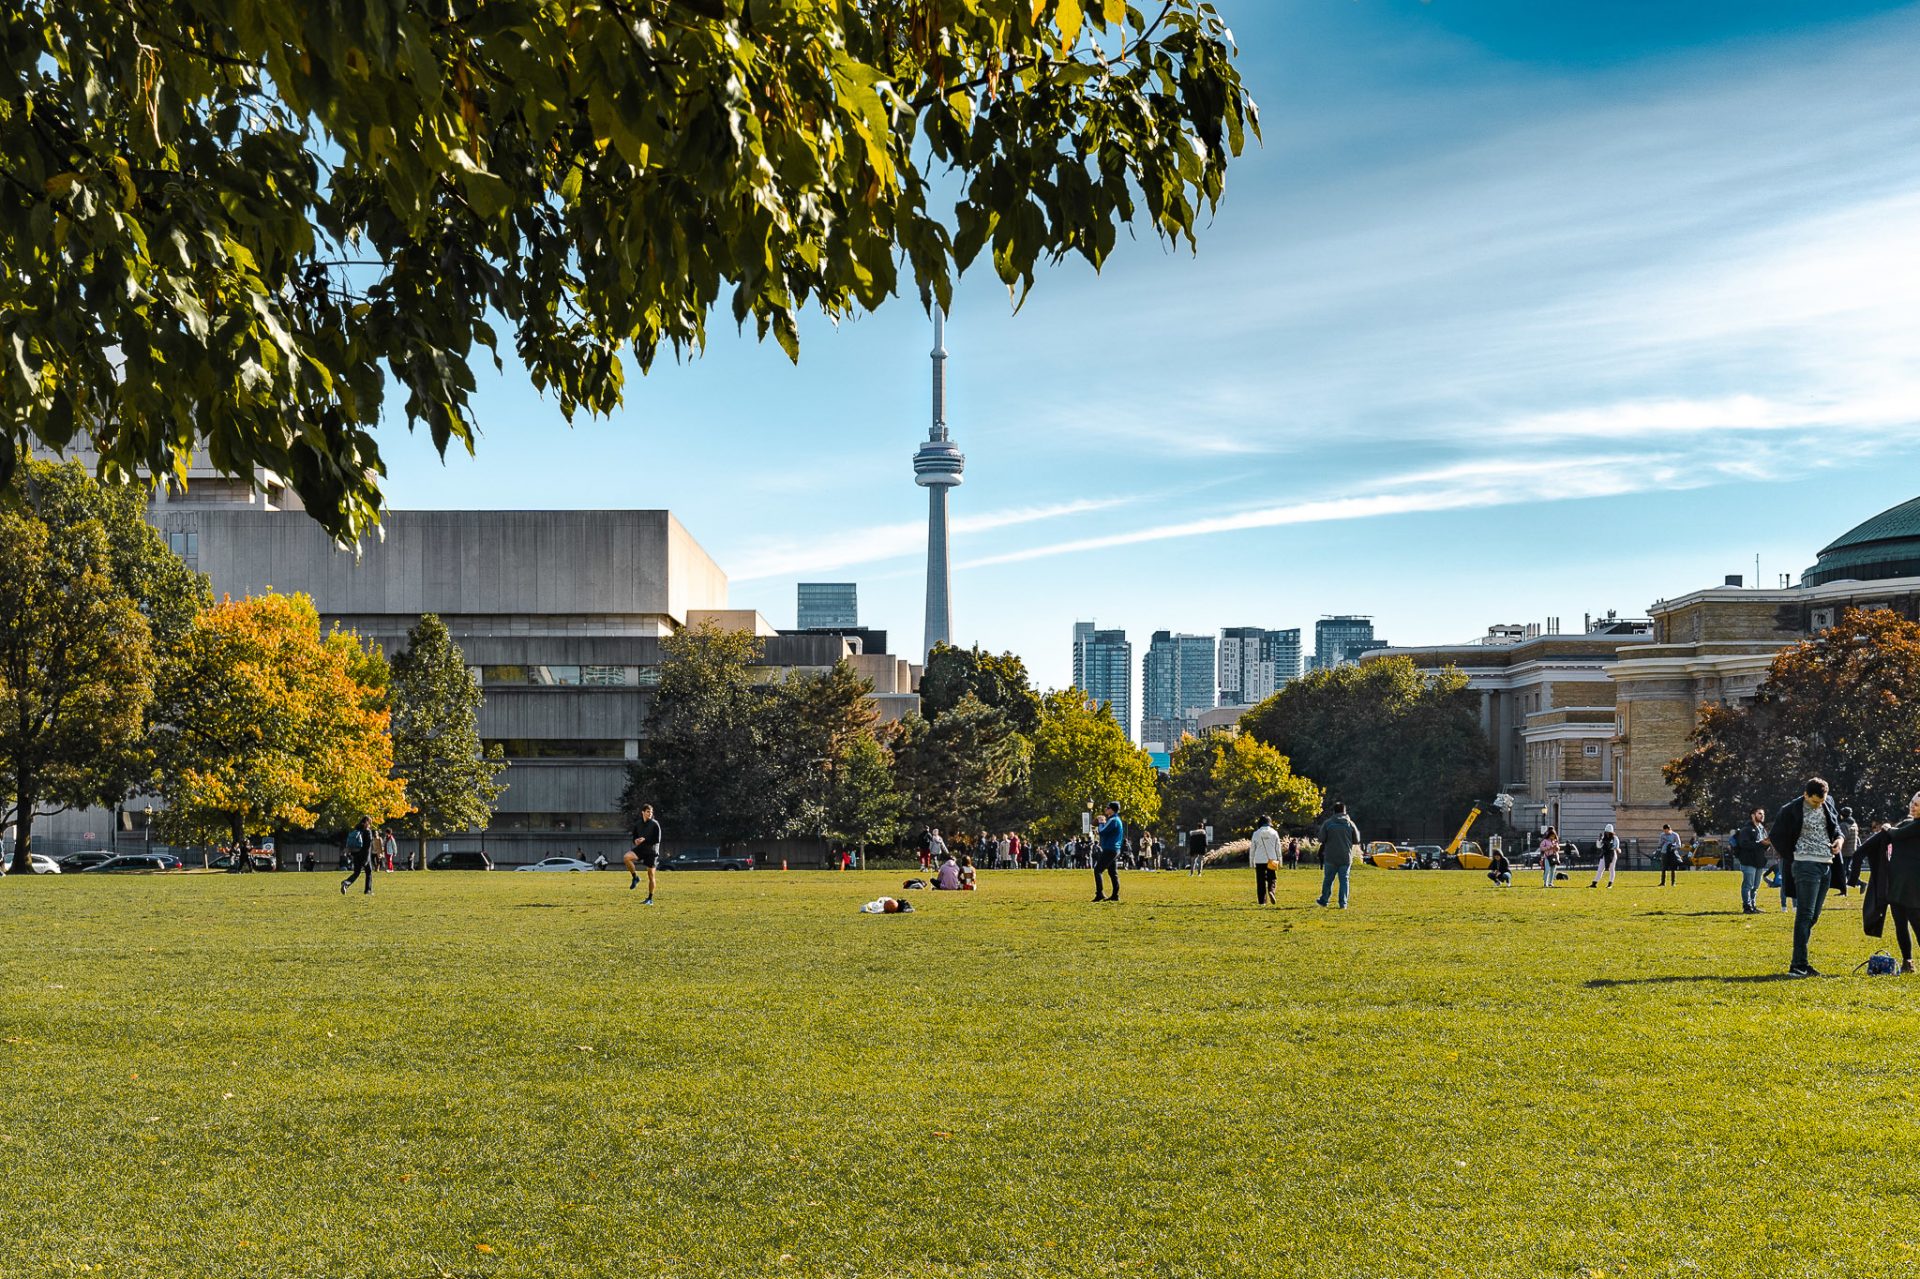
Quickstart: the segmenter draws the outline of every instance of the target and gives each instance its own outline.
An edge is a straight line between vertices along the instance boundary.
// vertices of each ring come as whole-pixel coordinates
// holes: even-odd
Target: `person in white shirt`
[[[1281,840],[1269,816],[1262,814],[1251,837],[1249,856],[1256,878],[1256,892],[1257,904],[1278,903],[1275,889],[1277,882],[1277,871],[1281,856]]]

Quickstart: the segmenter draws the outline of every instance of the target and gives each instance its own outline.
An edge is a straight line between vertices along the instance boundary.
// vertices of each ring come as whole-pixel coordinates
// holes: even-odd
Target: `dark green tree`
[[[1407,657],[1398,656],[1313,672],[1289,684],[1241,718],[1241,733],[1277,749],[1297,772],[1324,787],[1326,799],[1345,801],[1362,829],[1405,838],[1451,830],[1474,803],[1486,800],[1494,786],[1493,750],[1479,724],[1478,699],[1457,669],[1424,676]]]
[[[425,870],[427,840],[460,831],[484,828],[491,820],[496,800],[506,787],[496,779],[506,766],[499,746],[484,747],[477,720],[485,695],[467,668],[463,654],[438,615],[426,614],[409,630],[406,648],[392,658],[389,693],[394,775],[404,780],[409,811],[397,824],[417,842],[418,868]]]
[[[936,719],[970,696],[1005,715],[1013,730],[1030,737],[1041,722],[1041,698],[1033,687],[1023,660],[1011,652],[995,655],[975,647],[967,650],[943,644],[934,646],[925,665],[920,688],[923,712],[930,719]]]
[[[637,761],[630,765],[620,805],[630,821],[637,820],[639,805],[650,802],[666,831],[675,837],[708,840],[725,848],[776,834],[785,823],[783,776],[769,730],[774,719],[766,710],[768,695],[756,685],[749,667],[764,648],[754,635],[706,625],[681,631],[665,640],[660,684],[648,715]]]
[[[344,541],[377,524],[383,468],[373,430],[388,417],[426,426],[438,448],[474,446],[473,364],[506,348],[568,417],[620,404],[625,360],[645,372],[662,349],[699,350],[716,307],[797,355],[799,313],[813,305],[831,320],[873,309],[905,287],[947,303],[953,277],[983,253],[1016,297],[1032,286],[1037,265],[1075,254],[1100,267],[1130,222],[1185,242],[1221,200],[1228,163],[1257,124],[1222,19],[1203,0],[1000,0],[936,5],[920,0],[503,0],[345,5],[311,0],[15,0],[0,12],[0,482],[32,442],[59,447],[90,431],[106,477],[179,474],[197,436],[222,472],[250,479],[261,465],[288,479],[312,515]]]
[[[893,845],[904,832],[907,798],[896,784],[891,757],[872,734],[861,734],[846,741],[835,757],[826,803],[823,834],[831,841],[864,850],[875,845]]]
[[[858,675],[844,660],[825,672],[795,674],[765,692],[761,709],[762,729],[780,791],[775,803],[781,816],[778,832],[788,836],[829,838],[830,814],[842,784],[837,771],[855,741],[873,736],[878,713],[870,699],[872,683]]]
[[[1010,727],[1005,714],[969,695],[935,720],[911,715],[895,731],[893,751],[899,785],[907,796],[907,812],[916,826],[934,825],[948,832],[972,832],[984,828],[1000,829],[1020,824],[1027,814],[1025,796],[1031,764],[1028,743]]]

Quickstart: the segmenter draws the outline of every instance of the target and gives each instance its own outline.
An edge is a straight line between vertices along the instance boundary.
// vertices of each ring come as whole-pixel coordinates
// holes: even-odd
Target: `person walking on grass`
[[[648,893],[643,905],[653,905],[655,898],[657,866],[662,838],[662,827],[654,818],[653,806],[649,803],[640,807],[638,821],[632,831],[632,846],[623,859],[630,873],[630,891],[638,887],[640,868],[645,868]]]
[[[1757,894],[1767,862],[1768,842],[1765,809],[1755,809],[1750,815],[1749,823],[1731,833],[1729,842],[1741,875],[1741,912],[1748,914],[1762,913],[1757,905]]]
[[[1657,850],[1661,874],[1658,886],[1677,885],[1677,876],[1681,868],[1681,846],[1679,837],[1670,824],[1663,824]]]
[[[341,882],[340,891],[344,895],[356,879],[364,876],[364,894],[369,895],[373,892],[375,837],[370,816],[363,815],[355,828],[348,833],[345,843],[345,853],[351,869],[349,876]]]
[[[1120,805],[1116,802],[1109,802],[1106,807],[1106,815],[1097,832],[1097,846],[1092,865],[1096,891],[1094,902],[1121,900],[1117,871],[1118,862],[1124,843],[1125,833],[1120,814]],[[1102,888],[1103,871],[1111,883],[1111,894],[1104,894]]]
[[[1187,837],[1187,850],[1189,854],[1189,875],[1198,876],[1202,874],[1208,850],[1207,823],[1205,819],[1201,819]]]
[[[1256,877],[1256,900],[1258,905],[1277,904],[1277,869],[1281,856],[1281,840],[1268,815],[1261,815],[1251,836],[1249,858]]]
[[[1322,907],[1328,906],[1334,884],[1338,882],[1338,907],[1343,910],[1348,908],[1353,849],[1362,841],[1356,825],[1348,815],[1344,802],[1334,802],[1330,816],[1321,824],[1320,835],[1323,872],[1323,885],[1317,904]]]
[[[1549,827],[1544,836],[1539,847],[1541,868],[1543,877],[1543,887],[1552,888],[1560,854],[1560,844],[1555,827]]]
[[[1793,951],[1788,974],[1794,978],[1819,975],[1809,962],[1808,948],[1811,934],[1820,916],[1829,885],[1832,863],[1843,842],[1842,823],[1825,781],[1816,777],[1807,782],[1802,796],[1782,807],[1773,819],[1768,838],[1784,857],[1783,874],[1790,875],[1790,890],[1795,902]]]
[[[1613,825],[1608,823],[1596,844],[1596,864],[1594,878],[1589,887],[1598,888],[1604,873],[1609,888],[1613,887],[1616,878],[1619,852],[1619,841]]]
[[[1885,913],[1891,912],[1902,960],[1901,973],[1914,974],[1913,945],[1915,937],[1920,936],[1920,793],[1910,799],[1907,819],[1895,826],[1885,827],[1861,843],[1854,868],[1864,865],[1870,872],[1864,888],[1864,927],[1868,935],[1878,937],[1883,934]]]

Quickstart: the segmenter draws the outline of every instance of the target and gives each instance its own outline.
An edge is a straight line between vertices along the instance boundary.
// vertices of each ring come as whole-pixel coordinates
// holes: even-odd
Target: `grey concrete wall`
[[[365,547],[359,559],[333,548],[317,525],[300,513],[223,509],[165,512],[166,526],[198,527],[198,567],[209,575],[216,594],[247,595],[265,590],[304,591],[327,615],[460,615],[657,615],[680,620],[691,607],[725,607],[726,576],[667,511],[392,511],[384,519],[385,537]]]

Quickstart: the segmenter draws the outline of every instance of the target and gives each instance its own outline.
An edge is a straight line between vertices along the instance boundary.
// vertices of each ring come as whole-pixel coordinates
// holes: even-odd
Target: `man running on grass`
[[[630,874],[630,891],[637,887],[639,882],[639,868],[645,866],[648,894],[643,905],[653,905],[656,885],[656,871],[662,835],[661,827],[654,817],[652,804],[643,804],[639,811],[639,820],[633,830],[632,848],[623,857]]]

